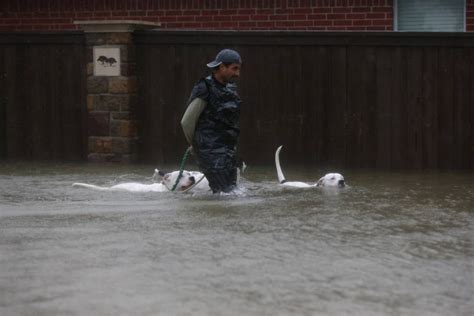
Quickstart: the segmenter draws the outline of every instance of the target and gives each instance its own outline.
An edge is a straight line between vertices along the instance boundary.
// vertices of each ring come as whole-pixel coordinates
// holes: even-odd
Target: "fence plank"
[[[346,141],[346,127],[348,116],[346,107],[347,103],[346,93],[347,87],[346,81],[347,62],[347,51],[345,47],[332,47],[330,50],[330,66],[327,91],[324,106],[325,112],[324,123],[324,130],[326,134],[325,140],[323,143],[323,158],[322,164],[327,164],[327,168],[339,169],[345,166],[345,154],[348,145]]]
[[[393,62],[392,82],[391,88],[393,92],[391,96],[392,102],[391,131],[391,168],[394,169],[407,168],[406,149],[406,104],[405,89],[407,65],[406,58],[406,49],[398,47],[394,49]]]
[[[16,47],[12,45],[6,47],[5,65],[6,63],[6,79],[9,84],[7,88],[7,128],[6,132],[7,142],[7,158],[12,159],[28,158],[27,150],[26,137],[29,126],[25,126],[25,121],[27,118],[23,104],[27,103],[25,99],[26,95],[23,91],[24,87],[28,85],[28,81],[24,80],[25,76],[25,61],[27,60],[26,47],[22,46]]]
[[[439,87],[438,68],[438,48],[423,48],[423,87],[422,103],[423,113],[423,127],[422,134],[423,152],[422,156],[424,168],[430,169],[434,169],[438,168],[438,96]]]
[[[470,66],[470,60],[473,59],[469,50],[467,50],[456,48],[454,51],[454,83],[453,81],[454,91],[453,109],[454,117],[454,136],[453,145],[454,149],[453,156],[453,165],[463,169],[469,169],[470,151],[470,132],[470,126],[473,122],[465,118],[470,118],[470,110],[474,105],[474,104],[469,102],[470,89],[465,89],[469,84],[472,79],[472,73],[469,72]]]
[[[438,148],[439,166],[442,169],[448,169],[453,167],[454,135],[453,136],[454,130],[453,122],[454,116],[453,106],[454,96],[454,77],[453,66],[454,62],[453,57],[453,49],[449,48],[440,48],[439,50],[438,69],[439,73],[440,87],[438,95],[438,118],[439,136],[438,140],[439,144]]]
[[[6,140],[7,142],[6,135],[6,128],[7,130],[6,122],[7,118],[6,114],[7,98],[7,93],[6,89],[7,85],[6,79],[5,58],[5,50],[0,49],[0,159],[6,159],[6,145],[7,147]]]
[[[307,85],[303,93],[307,94],[302,114],[302,120],[305,121],[302,140],[306,143],[300,145],[308,150],[304,153],[304,158],[301,158],[297,161],[321,165],[323,157],[324,141],[326,136],[325,125],[326,118],[324,111],[325,103],[328,99],[327,95],[329,91],[328,83],[326,80],[329,76],[329,65],[330,57],[327,48],[321,47],[314,47],[305,54],[302,64],[306,66],[303,82]],[[297,160],[297,156],[291,158]],[[291,139],[286,140],[291,143]]]
[[[466,137],[468,140],[468,144],[470,148],[470,160],[469,169],[472,170],[474,169],[474,111],[473,107],[474,101],[474,48],[468,49],[469,55],[470,66],[469,67],[470,81],[468,85],[470,93],[470,100],[469,104],[470,116],[470,128]]]
[[[270,76],[266,73],[258,71],[262,64],[268,65],[268,61],[264,49],[258,51],[253,54],[253,58],[245,58],[250,55],[251,49],[246,46],[241,48],[240,53],[243,59],[243,65],[238,87],[239,94],[242,100],[241,115],[241,126],[246,127],[241,129],[241,133],[239,147],[239,153],[242,157],[242,159],[248,161],[248,157],[244,156],[243,153],[254,153],[259,151],[262,145],[263,136],[261,133],[259,121],[260,115],[260,110],[269,107],[269,112],[278,111],[277,104],[272,104],[264,95],[262,87],[255,83],[269,80]],[[274,139],[266,139],[270,149],[278,145],[282,140]]]
[[[377,109],[377,116],[376,118],[377,124],[376,128],[377,132],[377,146],[376,167],[382,169],[390,169],[392,157],[391,152],[392,130],[391,121],[393,109],[392,108],[392,94],[395,93],[392,88],[393,74],[393,59],[393,49],[383,47],[377,48],[376,75],[377,77],[376,81],[377,93],[376,99]]]
[[[350,110],[350,121],[348,129],[352,132],[349,136],[348,157],[348,161],[351,166],[369,167],[375,165],[376,154],[376,150],[374,138],[376,134],[375,127],[375,108],[376,96],[375,91],[376,85],[375,78],[375,52],[373,48],[357,47],[353,47],[348,49],[348,82],[347,103]]]
[[[404,95],[407,97],[405,102],[406,106],[406,149],[405,147],[407,163],[406,167],[410,169],[422,169],[422,142],[421,137],[422,131],[422,121],[423,117],[421,100],[422,90],[422,81],[423,69],[422,65],[423,57],[423,52],[421,48],[411,48],[407,50],[407,73],[405,83]]]

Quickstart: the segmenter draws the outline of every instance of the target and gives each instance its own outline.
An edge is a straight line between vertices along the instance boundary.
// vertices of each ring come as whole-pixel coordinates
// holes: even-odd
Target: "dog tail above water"
[[[279,183],[281,184],[285,182],[286,182],[286,180],[284,176],[281,168],[280,163],[279,155],[281,150],[283,146],[279,146],[276,151],[275,154],[275,162],[277,173]]]
[[[104,191],[109,189],[107,188],[98,186],[90,184],[82,183],[73,183],[72,186],[75,187],[80,187],[92,189],[97,190]]]

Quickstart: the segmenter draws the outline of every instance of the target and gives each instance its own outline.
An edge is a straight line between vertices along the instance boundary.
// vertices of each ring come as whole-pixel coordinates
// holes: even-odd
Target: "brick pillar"
[[[134,162],[137,158],[137,122],[136,118],[137,96],[137,85],[135,51],[131,33],[136,29],[155,28],[160,24],[138,21],[75,21],[85,31],[87,47],[87,98],[88,120],[88,160],[96,162]],[[119,52],[117,62],[97,64],[97,57],[93,55],[99,51]],[[102,66],[107,70],[114,70],[114,75],[100,73],[97,68]]]

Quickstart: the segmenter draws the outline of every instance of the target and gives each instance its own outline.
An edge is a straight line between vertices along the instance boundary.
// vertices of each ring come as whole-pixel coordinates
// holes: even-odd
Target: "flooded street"
[[[474,307],[473,263],[474,255],[474,175],[470,173],[393,173],[341,170],[349,187],[342,189],[295,189],[279,187],[273,167],[249,167],[242,183],[244,194],[237,196],[215,196],[210,194],[146,193],[107,192],[72,187],[72,183],[79,182],[108,186],[124,182],[151,183],[154,166],[128,166],[76,164],[4,164],[0,165],[0,315],[329,315],[472,315]],[[314,182],[327,171],[285,166],[286,179]]]

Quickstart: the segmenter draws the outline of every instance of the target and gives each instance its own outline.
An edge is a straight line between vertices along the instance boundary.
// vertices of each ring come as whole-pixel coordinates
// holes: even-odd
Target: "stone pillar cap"
[[[162,23],[149,22],[145,21],[133,20],[80,20],[72,22],[79,26],[84,32],[89,33],[99,33],[122,32],[133,32],[134,30],[151,29],[160,27]]]

